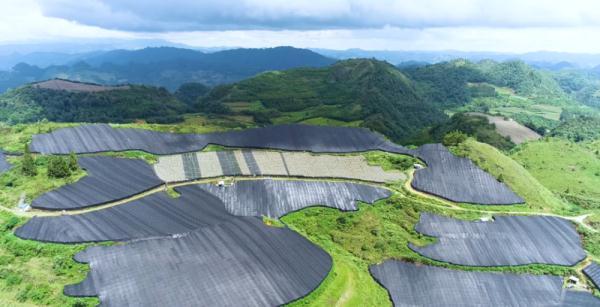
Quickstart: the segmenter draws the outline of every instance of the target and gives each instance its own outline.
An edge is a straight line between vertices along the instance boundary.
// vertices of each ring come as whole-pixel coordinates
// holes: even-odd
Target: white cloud
[[[130,38],[136,36],[126,32],[103,29],[102,28],[78,24],[75,22],[53,17],[47,17],[43,15],[40,6],[33,0],[2,0],[0,7],[0,42],[48,41],[69,38],[88,38],[92,37],[103,38]]]
[[[600,41],[594,38],[600,37],[600,1],[588,0],[554,1],[528,0],[457,0],[453,1],[431,0],[394,1],[390,0],[262,0],[218,1],[148,0],[2,0],[0,14],[0,45],[10,42],[57,41],[68,39],[92,39],[107,38],[130,39],[159,39],[198,46],[262,47],[284,45],[303,47],[340,49],[357,48],[376,50],[449,50],[519,52],[543,50],[600,53]]]
[[[133,31],[160,31],[248,29],[345,29],[395,27],[412,28],[473,26],[478,27],[553,27],[600,26],[600,2],[595,0],[550,1],[546,0],[327,0],[323,1],[307,0],[221,0],[214,1],[172,0],[91,0],[85,1],[63,0],[40,0],[45,14],[100,27]]]
[[[215,46],[248,47],[254,48],[287,45],[306,48],[318,48],[341,49],[359,48],[367,50],[448,50],[471,51],[492,51],[512,53],[518,53],[545,50],[552,51],[587,53],[600,53],[600,41],[589,38],[600,37],[600,27],[537,28],[517,28],[461,27],[427,28],[421,29],[387,27],[383,29],[299,31],[295,30],[273,31],[217,31],[172,32],[159,34],[160,38],[174,42],[206,47]]]

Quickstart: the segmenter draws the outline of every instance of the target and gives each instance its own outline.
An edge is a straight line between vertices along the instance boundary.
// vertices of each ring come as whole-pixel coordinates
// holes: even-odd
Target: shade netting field
[[[12,166],[12,164],[11,164],[7,161],[6,156],[1,150],[0,152],[0,174],[1,174],[9,170]]]
[[[504,184],[500,182],[495,178],[475,165],[472,161],[466,158],[457,157],[450,153],[447,148],[440,144],[429,144],[421,146],[417,150],[417,156],[426,162],[428,167],[416,171],[411,186],[420,191],[439,196],[446,199],[456,202],[492,205],[524,203],[523,199],[517,195]]]
[[[140,159],[130,159],[100,156],[93,157],[79,157],[79,165],[87,171],[87,175],[74,183],[66,185],[46,193],[33,200],[31,207],[48,210],[68,210],[85,208],[119,200],[147,191],[164,183],[161,179],[157,177],[151,165]]]
[[[20,238],[47,242],[70,243],[110,241],[120,241],[189,232],[198,228],[215,225],[229,220],[234,217],[226,211],[224,205],[218,198],[196,186],[186,186],[175,189],[181,195],[177,198],[173,198],[165,192],[160,192],[120,205],[80,214],[51,217],[34,217],[14,232]]]
[[[584,274],[590,278],[593,283],[596,287],[596,288],[600,289],[600,266],[597,262],[593,261],[588,266],[583,269]]]
[[[232,147],[278,149],[283,150],[321,152],[356,152],[372,150],[380,150],[393,151],[399,153],[409,153],[413,151],[385,140],[382,136],[361,128],[314,126],[297,124],[273,126],[234,131],[200,134],[177,134],[130,128],[114,128],[106,124],[93,124],[59,129],[50,133],[34,135],[30,147],[32,151],[47,154],[90,153],[113,151],[140,150],[160,155],[198,151],[210,144]]]
[[[360,184],[337,182],[321,182],[258,180],[236,182],[233,186],[221,187],[210,184],[193,185],[175,188],[180,196],[174,199],[165,192],[157,193],[119,205],[79,214],[50,217],[34,217],[14,232],[20,238],[47,242],[68,243],[111,241],[120,241],[188,232],[198,228],[220,224],[237,216],[259,216],[266,215],[277,216],[309,206],[319,205],[348,210],[356,210],[355,200],[367,202],[390,196],[389,190]]]
[[[385,189],[362,184],[343,182],[268,180],[245,180],[237,182],[231,186],[221,187],[209,184],[198,185],[203,189],[222,200],[228,211],[237,216],[268,216],[277,218],[294,211],[311,206],[320,205],[334,208],[345,211],[352,210],[357,210],[357,201],[369,203],[391,196],[391,192]]]
[[[563,288],[563,278],[558,276],[462,271],[424,265],[419,265],[398,261],[389,260],[377,265],[370,266],[370,271],[374,278],[387,289],[395,306],[600,306],[600,300],[590,293],[574,291]]]
[[[31,151],[47,154],[91,153],[111,151],[140,150],[161,155],[199,151],[209,144],[213,144],[231,147],[273,149],[295,151],[309,151],[317,153],[342,153],[378,150],[415,156],[425,161],[429,167],[416,172],[412,185],[415,189],[457,202],[485,204],[507,204],[524,203],[523,199],[510,190],[507,186],[500,182],[467,159],[454,156],[442,144],[430,144],[422,146],[417,150],[409,149],[386,140],[381,136],[366,129],[358,128],[316,126],[292,124],[225,132],[202,134],[176,134],[129,128],[114,128],[104,123],[59,129],[47,134],[34,135],[31,145]],[[201,172],[183,173],[185,177],[202,176],[202,167],[194,165],[196,157],[188,154],[182,157],[190,167]],[[223,171],[220,166],[236,166],[222,159],[233,159],[237,162],[236,157],[217,156],[222,164],[210,166],[205,170],[206,174]],[[246,162],[249,172],[262,171],[250,158]],[[224,172],[242,172],[240,163],[239,170],[234,168]]]
[[[421,255],[436,260],[460,265],[475,266],[507,266],[531,264],[550,264],[570,266],[579,262],[585,258],[586,254],[581,245],[581,240],[574,226],[570,221],[556,217],[544,216],[498,216],[492,221],[465,221],[423,212],[415,229],[420,233],[438,238],[436,243],[421,247],[410,244],[410,248]]]
[[[179,236],[142,240],[121,246],[91,247],[76,255],[76,261],[90,263],[91,271],[82,283],[65,287],[65,294],[72,296],[100,296],[101,306],[278,306],[305,296],[317,287],[328,273],[332,265],[332,260],[328,254],[298,234],[286,228],[267,227],[260,219],[252,217],[237,217],[227,222],[199,229]]]

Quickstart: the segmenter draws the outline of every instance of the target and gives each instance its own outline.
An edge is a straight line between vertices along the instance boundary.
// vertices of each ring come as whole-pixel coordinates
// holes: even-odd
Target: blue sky
[[[600,53],[600,1],[588,0],[555,1],[523,0],[456,0],[452,1],[430,0],[403,1],[395,0],[299,0],[194,1],[174,0],[167,1],[149,0],[0,0],[0,44],[56,41],[97,38],[122,39],[159,39],[200,47],[223,46],[248,47],[265,47],[283,45],[302,47],[340,49],[357,48],[376,50],[445,50],[523,52],[543,50],[573,52]]]

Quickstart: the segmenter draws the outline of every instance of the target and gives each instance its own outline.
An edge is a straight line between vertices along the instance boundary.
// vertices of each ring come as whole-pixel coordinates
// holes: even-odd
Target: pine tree
[[[47,173],[49,177],[58,178],[63,178],[68,177],[71,173],[67,160],[63,157],[59,156],[53,156],[49,159],[47,167],[48,167]]]
[[[24,150],[24,152],[22,160],[21,171],[23,175],[28,176],[36,176],[37,174],[37,168],[36,168],[34,159],[30,152],[27,144],[26,143]]]
[[[70,171],[74,172],[78,170],[79,168],[77,157],[74,152],[71,152],[69,156],[68,166]]]

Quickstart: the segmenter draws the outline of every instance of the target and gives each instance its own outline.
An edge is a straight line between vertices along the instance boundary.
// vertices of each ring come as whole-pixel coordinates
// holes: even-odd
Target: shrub
[[[443,144],[446,146],[456,146],[463,142],[467,139],[467,135],[465,133],[458,131],[453,131],[446,134],[443,139]]]
[[[73,267],[73,262],[67,257],[63,255],[59,255],[54,257],[53,261],[53,265],[52,267],[55,273],[60,276],[60,275],[64,275],[67,271]]]
[[[15,216],[11,216],[5,223],[0,226],[0,231],[3,232],[9,231],[13,229],[19,222],[21,220]]]
[[[49,159],[47,167],[47,173],[49,177],[58,178],[64,178],[68,177],[71,173],[68,162],[67,163],[66,159],[60,156],[54,156]]]
[[[23,175],[28,176],[36,176],[37,174],[37,170],[36,168],[34,159],[30,152],[27,144],[26,143],[24,150],[24,152],[21,167],[21,171]]]
[[[7,287],[11,287],[17,285],[19,285],[22,281],[22,277],[16,274],[9,274],[6,278],[6,285]]]
[[[77,171],[79,168],[77,157],[74,152],[71,152],[69,156],[68,166],[70,171]]]

